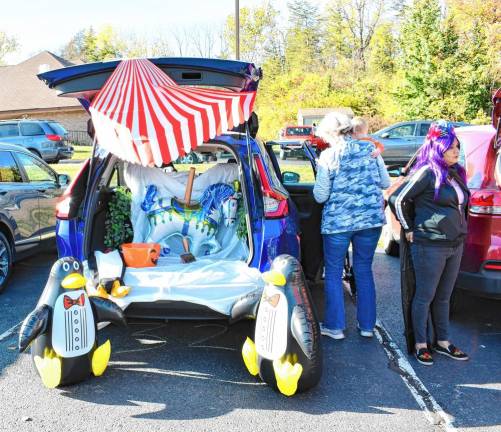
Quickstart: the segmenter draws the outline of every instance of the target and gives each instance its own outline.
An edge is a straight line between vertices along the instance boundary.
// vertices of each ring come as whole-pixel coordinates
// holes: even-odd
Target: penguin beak
[[[265,282],[270,283],[276,286],[283,286],[286,284],[286,280],[285,276],[280,272],[275,270],[271,270],[262,274],[262,278],[263,278]]]
[[[61,281],[61,286],[66,289],[75,289],[82,288],[86,285],[86,281],[84,277],[81,275],[77,273],[72,273],[64,278],[62,282]]]

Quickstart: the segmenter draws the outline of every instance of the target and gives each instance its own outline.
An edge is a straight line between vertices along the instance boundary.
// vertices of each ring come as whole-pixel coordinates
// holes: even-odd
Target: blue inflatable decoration
[[[200,254],[202,247],[206,246],[212,254],[222,249],[215,236],[222,220],[226,227],[235,224],[239,196],[238,189],[224,183],[219,183],[210,186],[204,191],[199,202],[192,204],[185,203],[175,198],[159,198],[157,188],[154,184],[148,186],[141,208],[146,214],[151,228],[145,241],[157,243],[164,242],[173,236],[180,236],[187,237],[190,241],[190,250],[196,256]]]

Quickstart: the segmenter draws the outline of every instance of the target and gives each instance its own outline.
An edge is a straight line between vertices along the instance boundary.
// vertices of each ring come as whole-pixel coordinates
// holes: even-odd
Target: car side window
[[[21,134],[24,136],[31,136],[44,135],[45,133],[43,129],[40,125],[40,124],[32,122],[21,122],[20,125]]]
[[[10,152],[4,151],[0,151],[0,183],[13,183],[11,182],[19,183],[23,181],[21,173],[17,164],[14,158]]]
[[[55,174],[49,169],[33,157],[29,155],[22,153],[17,153],[16,155],[20,161],[25,171],[28,178],[29,182],[40,182],[51,181],[56,182]]]
[[[16,136],[20,135],[19,134],[19,130],[17,124],[11,123],[7,123],[9,124],[0,124],[0,138]]]
[[[306,158],[304,151],[302,148],[295,150],[288,155],[291,156],[284,160],[285,159],[280,158],[280,145],[273,145],[272,150],[278,163],[282,180],[282,184],[285,186],[293,184],[311,184],[315,182],[315,174],[310,160]]]
[[[418,132],[418,136],[426,136],[430,127],[431,123],[421,123],[419,126]]]
[[[390,138],[396,138],[415,135],[414,134],[415,125],[413,124],[405,124],[407,125],[402,125],[394,128],[388,131],[389,137]]]

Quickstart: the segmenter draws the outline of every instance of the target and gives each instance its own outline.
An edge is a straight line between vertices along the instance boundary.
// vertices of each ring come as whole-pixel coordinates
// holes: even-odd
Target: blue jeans
[[[357,317],[359,328],[366,331],[372,331],[375,325],[376,317],[376,308],[375,287],[372,269],[373,259],[382,228],[378,227],[363,230],[323,235],[325,268],[325,303],[324,326],[333,330],[345,330],[345,324],[344,291],[343,293],[342,278],[345,258],[351,241],[353,247],[353,268],[357,290]]]

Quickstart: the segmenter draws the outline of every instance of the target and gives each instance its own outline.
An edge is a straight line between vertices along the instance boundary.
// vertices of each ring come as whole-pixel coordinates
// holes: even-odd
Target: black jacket
[[[458,183],[464,193],[464,202],[460,208],[458,197],[454,187],[447,182],[440,187],[437,199],[434,199],[435,189],[435,174],[427,167],[423,167],[414,173],[393,192],[389,199],[390,207],[406,232],[413,231],[415,243],[425,243],[430,245],[455,246],[463,241],[467,232],[466,216],[469,197],[469,191],[455,169],[451,167],[448,174]]]

